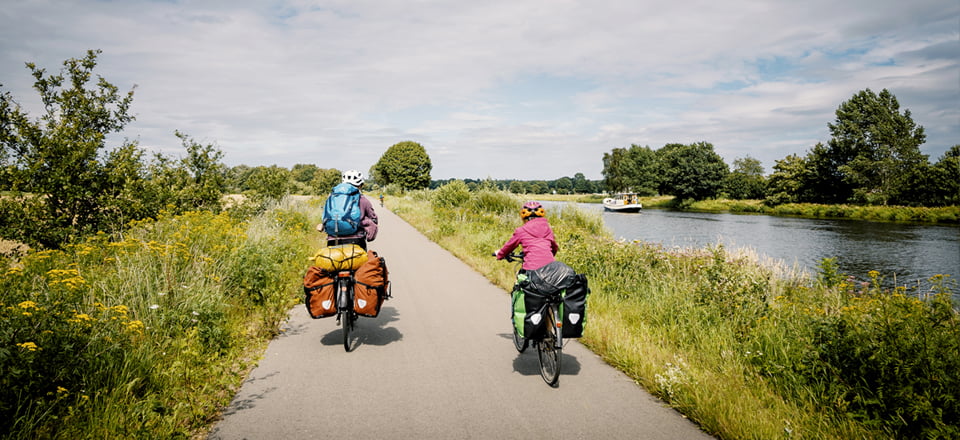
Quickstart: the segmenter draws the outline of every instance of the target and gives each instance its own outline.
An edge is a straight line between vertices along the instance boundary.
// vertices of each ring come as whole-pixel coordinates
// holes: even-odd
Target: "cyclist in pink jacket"
[[[495,253],[496,259],[502,259],[513,251],[518,245],[522,247],[524,254],[522,269],[528,271],[535,270],[555,260],[554,256],[558,252],[559,248],[550,225],[545,216],[545,210],[539,202],[531,201],[523,205],[520,215],[525,223],[516,229],[510,239]]]

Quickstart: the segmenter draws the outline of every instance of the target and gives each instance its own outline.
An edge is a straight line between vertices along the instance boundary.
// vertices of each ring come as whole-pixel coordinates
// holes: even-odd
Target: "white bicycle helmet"
[[[345,183],[349,183],[354,186],[359,187],[364,184],[364,179],[363,175],[360,171],[354,170],[349,170],[342,173],[342,181]]]

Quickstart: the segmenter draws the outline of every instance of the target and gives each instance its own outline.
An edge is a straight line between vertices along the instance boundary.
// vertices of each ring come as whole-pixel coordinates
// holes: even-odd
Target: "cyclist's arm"
[[[520,237],[516,230],[509,240],[505,243],[501,249],[496,252],[496,256],[497,260],[502,259],[516,249],[520,244]]]

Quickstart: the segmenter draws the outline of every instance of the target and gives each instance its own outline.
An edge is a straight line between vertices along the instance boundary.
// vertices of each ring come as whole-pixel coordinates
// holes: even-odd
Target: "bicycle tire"
[[[514,345],[518,352],[522,353],[525,351],[529,344],[528,340],[519,334],[515,325],[511,318],[511,326],[513,329],[513,339]]]
[[[560,363],[562,355],[562,348],[556,346],[557,332],[553,306],[548,306],[546,314],[546,331],[543,339],[537,342],[538,354],[541,376],[548,385],[554,386],[558,383],[560,370]]]
[[[341,303],[344,307],[341,311],[341,322],[343,338],[343,345],[346,352],[350,352],[352,348],[351,345],[351,335],[356,317],[352,309],[353,305],[353,299],[350,291],[351,285],[343,286],[344,281],[342,280],[338,282],[338,291],[347,296],[345,300]]]

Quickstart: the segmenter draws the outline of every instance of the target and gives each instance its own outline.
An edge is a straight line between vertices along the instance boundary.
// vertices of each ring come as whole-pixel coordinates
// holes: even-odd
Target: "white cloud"
[[[103,49],[97,72],[125,91],[137,83],[133,108],[137,118],[124,135],[169,154],[180,150],[174,129],[223,148],[228,164],[291,166],[306,161],[326,167],[367,169],[393,143],[408,140],[422,142],[434,160],[434,177],[554,178],[583,171],[589,178],[600,178],[603,152],[635,144],[657,147],[674,142],[711,141],[728,162],[748,154],[763,161],[769,172],[774,160],[800,153],[829,138],[826,126],[838,105],[861,89],[890,89],[929,135],[925,148],[935,157],[960,140],[960,32],[956,27],[960,5],[950,0],[907,2],[857,0],[848,2],[712,1],[646,2],[603,0],[452,2],[288,1],[270,4],[248,1],[198,1],[60,2],[36,0],[6,4],[0,14],[0,83],[29,109],[32,94],[26,60],[56,72],[64,59],[82,57],[86,49]]]

